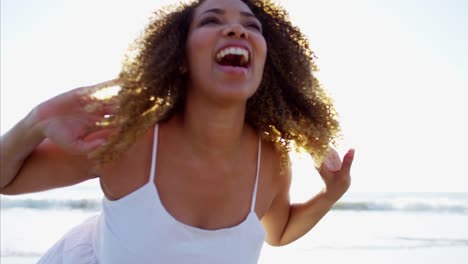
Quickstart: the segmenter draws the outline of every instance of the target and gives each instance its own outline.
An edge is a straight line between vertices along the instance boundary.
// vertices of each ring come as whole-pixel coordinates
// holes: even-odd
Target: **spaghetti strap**
[[[254,212],[255,210],[256,198],[258,186],[258,181],[260,168],[261,154],[261,140],[259,136],[258,146],[257,157],[256,177],[255,181],[254,190],[251,203],[251,211]]]
[[[156,124],[154,130],[153,143],[152,158],[150,174],[150,178],[149,182],[151,183],[154,182],[155,173],[156,165],[157,152],[158,140],[158,130],[159,126],[160,125]]]

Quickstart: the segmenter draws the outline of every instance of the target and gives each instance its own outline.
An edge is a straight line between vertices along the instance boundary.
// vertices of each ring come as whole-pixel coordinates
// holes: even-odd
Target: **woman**
[[[257,263],[263,241],[275,246],[286,245],[306,234],[349,188],[353,150],[348,151],[342,162],[335,151],[328,148],[340,130],[333,105],[312,74],[315,69],[312,54],[305,38],[288,20],[283,10],[268,1],[244,0],[202,0],[181,6],[170,12],[159,12],[136,44],[133,57],[127,57],[118,80],[69,91],[38,105],[33,111],[2,137],[1,151],[2,155],[1,187],[4,194],[26,193],[67,186],[98,177],[104,194],[101,214],[87,221],[70,232],[43,256],[40,263]],[[325,184],[322,191],[303,204],[290,204],[289,193],[291,175],[288,152],[293,144],[311,153]],[[98,100],[92,96],[93,92],[111,85],[120,85],[121,89],[116,99]]]

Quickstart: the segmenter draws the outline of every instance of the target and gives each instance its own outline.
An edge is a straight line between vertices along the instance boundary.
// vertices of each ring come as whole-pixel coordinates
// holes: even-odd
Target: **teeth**
[[[247,50],[242,48],[236,47],[230,47],[220,51],[216,56],[216,58],[218,62],[222,60],[224,56],[229,55],[241,55],[242,57],[242,63],[247,63],[249,60],[249,54]]]

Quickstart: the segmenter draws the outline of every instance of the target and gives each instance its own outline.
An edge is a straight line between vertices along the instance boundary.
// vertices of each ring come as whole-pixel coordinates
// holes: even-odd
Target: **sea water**
[[[272,247],[265,244],[258,263],[359,263],[439,263],[464,264],[468,263],[468,193],[356,193],[350,192],[344,196],[322,220],[307,235],[285,247]],[[102,196],[96,181],[91,181],[72,187],[40,193],[16,196],[0,196],[1,210],[0,218],[1,228],[0,236],[1,248],[0,264],[36,263],[40,256],[69,230],[88,218],[99,213]]]

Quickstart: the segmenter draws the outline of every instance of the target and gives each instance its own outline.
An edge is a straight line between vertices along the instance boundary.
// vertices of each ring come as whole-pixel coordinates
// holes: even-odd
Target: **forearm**
[[[1,137],[0,146],[0,191],[12,181],[21,169],[25,160],[45,138],[41,133],[34,128],[34,123],[32,120],[32,114],[29,114]]]
[[[289,200],[290,172],[288,172],[287,177],[280,178],[285,180],[278,185],[283,187],[278,193],[273,201],[269,211],[262,217],[262,223],[267,230],[267,242],[274,246],[280,246],[288,244],[296,240],[304,235],[312,229],[324,216],[341,197],[345,194],[349,187],[351,182],[350,173],[351,166],[354,158],[354,149],[350,149],[345,155],[342,163],[336,151],[332,149],[319,170],[320,175],[324,181],[325,185],[322,191],[305,203],[291,205]]]
[[[327,197],[325,192],[321,192],[306,202],[298,204],[294,204],[290,206],[289,217],[280,241],[279,245],[285,245],[290,243],[296,240],[304,235],[312,229],[325,215],[331,208],[336,201],[331,200]]]

